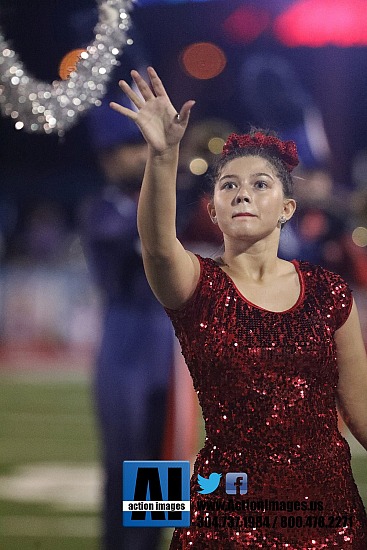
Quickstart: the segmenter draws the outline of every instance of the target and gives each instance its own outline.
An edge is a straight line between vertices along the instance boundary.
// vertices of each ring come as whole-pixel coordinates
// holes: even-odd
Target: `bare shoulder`
[[[142,252],[144,265],[146,275],[153,292],[160,303],[165,307],[172,309],[180,309],[191,297],[194,293],[198,283],[200,275],[200,262],[196,255],[190,251],[186,250],[177,239],[176,243],[168,256],[164,257],[153,257],[143,250]]]

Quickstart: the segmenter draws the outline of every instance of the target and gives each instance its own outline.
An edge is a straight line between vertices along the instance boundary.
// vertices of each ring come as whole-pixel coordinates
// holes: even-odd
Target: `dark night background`
[[[118,92],[117,83],[120,77],[128,78],[130,68],[151,64],[158,70],[176,107],[190,97],[198,101],[192,114],[192,122],[213,116],[228,120],[241,130],[249,123],[272,127],[287,135],[302,122],[302,106],[307,103],[314,104],[321,112],[332,153],[328,168],[338,184],[352,189],[351,166],[356,152],[367,147],[367,101],[366,97],[367,51],[365,47],[349,47],[327,46],[319,48],[303,47],[287,48],[275,36],[271,27],[276,17],[294,3],[290,0],[246,2],[236,0],[170,3],[138,2],[131,13],[133,25],[130,32],[135,44],[126,48],[120,58],[121,66],[115,70],[109,84],[109,92],[103,101],[107,102]],[[74,224],[76,205],[85,195],[99,188],[101,180],[94,154],[100,146],[98,136],[89,130],[89,116],[97,117],[101,134],[108,120],[94,113],[85,117],[61,139],[54,135],[32,135],[14,129],[12,119],[0,118],[0,196],[5,202],[1,209],[10,212],[12,203],[17,209],[17,224],[21,224],[28,210],[40,201],[55,201],[65,208],[70,224]],[[42,0],[0,0],[0,20],[5,36],[13,45],[29,72],[39,79],[49,82],[58,78],[58,64],[68,50],[87,45],[93,39],[93,28],[99,17],[96,2],[89,0],[63,0],[50,2]],[[207,80],[199,80],[186,75],[180,63],[180,53],[189,43],[211,41],[221,47],[227,58],[227,64],[220,76]],[[269,23],[266,29],[251,41],[247,36],[240,41],[224,31],[224,21],[239,8],[261,10],[267,14]],[[293,72],[295,81],[280,81],[274,76],[264,75],[252,88],[243,64],[255,56],[260,56],[262,62],[275,56],[287,62]]]

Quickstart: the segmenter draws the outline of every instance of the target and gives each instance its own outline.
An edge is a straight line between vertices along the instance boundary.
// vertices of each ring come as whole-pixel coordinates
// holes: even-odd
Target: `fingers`
[[[137,94],[135,92],[126,81],[122,80],[118,83],[121,89],[125,94],[135,105],[139,110],[142,106],[143,106],[145,102],[142,97],[141,97]]]
[[[129,118],[134,121],[135,121],[137,117],[137,113],[125,107],[114,102],[110,102],[109,105],[112,109]]]
[[[186,125],[188,121],[190,114],[191,109],[195,104],[196,103],[194,100],[190,100],[186,102],[185,103],[180,110],[179,115],[178,122],[183,125]]]
[[[157,73],[153,67],[148,67],[147,70],[149,77],[151,81],[152,87],[157,97],[158,96],[168,97],[167,93],[160,78],[159,78]]]
[[[131,75],[141,95],[141,97],[137,94],[125,80],[120,80],[119,85],[122,90],[136,106],[139,110],[144,104],[144,102],[148,101],[155,97],[163,97],[170,101],[162,82],[157,73],[153,67],[148,67],[147,72],[151,83],[152,89],[137,70],[131,70]]]
[[[141,95],[137,94],[125,80],[121,80],[119,83],[120,88],[136,107],[140,111],[146,103],[156,98],[160,101],[159,98],[164,98],[164,104],[174,111],[174,108],[171,103],[162,82],[158,76],[157,72],[152,67],[148,67],[147,70],[152,88],[152,90],[149,85],[142,77],[138,71],[132,69],[131,75]],[[185,128],[189,119],[191,109],[195,104],[195,100],[190,100],[185,102],[180,111],[176,116],[175,122]],[[138,114],[133,110],[127,108],[114,102],[110,102],[110,107],[121,114],[128,117],[137,123]]]
[[[154,95],[150,87],[147,83],[142,77],[137,70],[131,70],[131,75],[133,79],[141,94],[145,101],[147,101],[153,97],[154,97]]]

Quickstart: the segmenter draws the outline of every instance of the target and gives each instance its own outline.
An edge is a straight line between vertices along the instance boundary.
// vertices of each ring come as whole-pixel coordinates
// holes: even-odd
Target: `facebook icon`
[[[231,472],[226,474],[226,493],[232,495],[239,495],[247,493],[247,474],[242,472]]]

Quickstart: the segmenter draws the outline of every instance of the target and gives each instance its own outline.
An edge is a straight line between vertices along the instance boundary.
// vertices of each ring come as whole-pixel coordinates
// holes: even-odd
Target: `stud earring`
[[[287,218],[283,215],[279,218],[278,223],[280,223],[281,225],[287,222]]]

